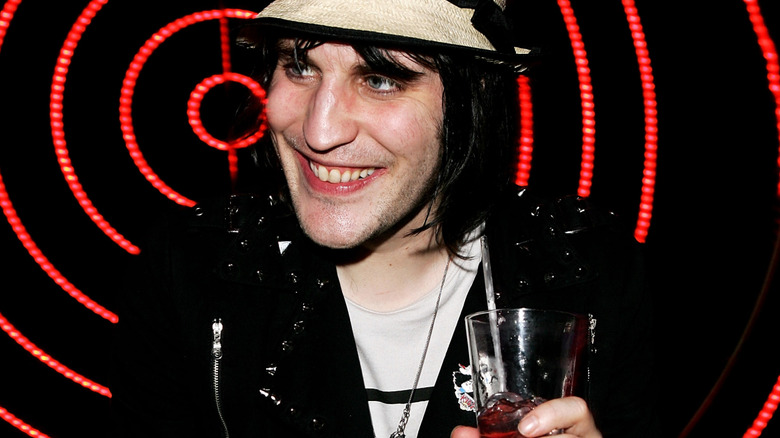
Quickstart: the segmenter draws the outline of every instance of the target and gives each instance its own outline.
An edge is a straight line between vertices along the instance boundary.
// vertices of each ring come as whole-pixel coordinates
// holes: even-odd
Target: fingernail
[[[529,415],[522,419],[519,425],[519,432],[524,435],[532,435],[538,426],[539,422],[535,415]]]

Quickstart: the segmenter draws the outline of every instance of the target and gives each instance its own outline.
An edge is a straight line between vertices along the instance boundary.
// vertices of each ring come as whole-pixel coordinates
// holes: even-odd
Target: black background
[[[663,416],[665,436],[678,436],[710,392],[737,349],[739,353],[708,409],[690,432],[690,436],[740,436],[750,427],[780,373],[777,349],[778,287],[770,281],[770,262],[777,235],[778,133],[774,99],[768,88],[766,66],[742,0],[705,1],[637,0],[651,60],[658,102],[659,146],[654,209],[646,246],[657,303],[658,407]],[[57,164],[49,123],[49,95],[56,59],[68,32],[88,1],[50,2],[22,0],[0,49],[0,175],[22,224],[51,263],[81,291],[111,310],[121,267],[132,256],[117,246],[92,223],[72,195]],[[197,12],[223,7],[259,10],[262,2],[198,0],[175,2],[113,0],[107,3],[88,26],[74,54],[66,82],[64,117],[68,152],[85,191],[104,218],[130,241],[137,241],[152,217],[169,202],[139,174],[128,154],[119,128],[118,103],[123,76],[136,52],[151,35],[175,19]],[[196,83],[221,71],[218,26],[213,20],[184,29],[168,39],[149,59],[137,84],[133,113],[138,144],[154,171],[174,190],[194,200],[231,190],[226,154],[201,143],[187,124],[186,101]],[[635,223],[639,204],[644,148],[642,91],[635,53],[621,1],[572,1],[585,44],[593,83],[596,114],[596,158],[591,198]],[[0,313],[26,337],[57,360],[101,384],[108,385],[107,358],[112,324],[80,305],[40,270],[8,225],[0,228]],[[545,52],[545,61],[530,74],[534,101],[534,155],[530,186],[559,193],[576,191],[582,143],[581,114],[577,77],[571,46],[558,4],[551,0],[524,1],[514,5],[524,40]],[[63,438],[105,435],[109,400],[62,377],[31,355],[8,336],[0,334],[0,406],[51,437]],[[209,94],[202,107],[210,130],[218,138],[224,131],[227,103],[218,87]],[[775,42],[780,26],[777,1],[758,2]],[[26,435],[5,422],[0,422],[0,436],[19,437]],[[780,436],[780,420],[774,419],[761,436]],[[751,316],[761,295],[766,298],[753,320]]]

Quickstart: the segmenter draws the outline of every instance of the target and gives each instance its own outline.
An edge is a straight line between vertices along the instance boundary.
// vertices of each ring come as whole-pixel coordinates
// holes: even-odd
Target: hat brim
[[[314,40],[341,41],[349,43],[362,43],[373,44],[378,46],[415,52],[432,53],[446,53],[468,55],[493,63],[505,64],[517,70],[521,70],[538,61],[540,54],[537,49],[520,49],[515,53],[506,53],[463,46],[386,33],[352,29],[297,22],[277,18],[261,17],[248,21],[242,30],[242,40],[245,45],[251,45],[259,40],[265,33],[306,38]]]

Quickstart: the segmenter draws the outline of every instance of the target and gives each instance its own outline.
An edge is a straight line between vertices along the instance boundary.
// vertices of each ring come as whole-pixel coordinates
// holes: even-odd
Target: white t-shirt
[[[377,312],[364,308],[347,299],[347,305],[363,373],[375,436],[379,438],[389,437],[397,428],[419,368],[439,292],[440,284],[426,294],[421,299],[404,308],[390,312]],[[417,438],[422,419],[456,325],[462,323],[460,316],[465,299],[477,273],[481,261],[479,239],[475,239],[466,247],[469,259],[454,258],[448,269],[432,335],[421,375],[415,393],[405,434],[409,438]]]

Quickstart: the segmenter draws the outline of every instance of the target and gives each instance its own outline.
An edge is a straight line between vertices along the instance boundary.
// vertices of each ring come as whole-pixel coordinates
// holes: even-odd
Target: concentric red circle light
[[[228,142],[217,139],[210,135],[203,125],[200,116],[200,109],[201,103],[206,94],[210,89],[227,81],[231,81],[239,83],[247,87],[257,99],[263,102],[263,107],[265,107],[266,96],[265,91],[257,82],[246,76],[236,73],[223,73],[225,74],[215,75],[205,79],[197,85],[190,95],[187,112],[189,123],[193,130],[200,140],[210,146],[220,150],[226,151],[232,148],[237,149],[248,147],[255,143],[263,136],[266,129],[263,111],[263,123],[261,123],[260,128],[250,136],[233,142]]]
[[[149,38],[144,45],[135,56],[127,71],[121,90],[120,105],[120,125],[126,145],[132,159],[140,171],[148,181],[164,195],[176,203],[186,206],[193,206],[195,202],[180,194],[164,183],[148,164],[141,153],[134,130],[132,122],[132,102],[136,81],[144,65],[149,57],[159,45],[172,35],[184,28],[203,21],[217,19],[225,17],[232,18],[249,19],[255,16],[255,12],[233,9],[209,11],[188,15],[169,24]]]
[[[231,165],[235,164],[234,150],[255,143],[264,134],[265,124],[252,136],[233,142],[218,140],[209,134],[200,122],[200,105],[204,96],[210,89],[227,81],[237,82],[248,88],[257,99],[265,100],[265,92],[254,80],[231,72],[227,18],[250,19],[255,12],[234,9],[203,11],[188,15],[162,28],[149,39],[135,56],[126,73],[122,86],[120,104],[120,122],[125,143],[135,164],[150,183],[172,201],[188,206],[195,204],[169,187],[152,171],[141,154],[132,126],[132,99],[137,78],[149,56],[170,36],[188,26],[208,20],[218,19],[220,23],[223,72],[205,79],[193,90],[188,103],[188,117],[194,132],[205,144],[229,152]],[[63,97],[71,61],[80,39],[92,20],[108,0],[91,0],[72,26],[56,60],[50,91],[50,122],[54,148],[63,175],[76,200],[91,220],[112,240],[129,253],[136,254],[141,250],[128,241],[102,217],[83,190],[69,156],[65,136]],[[635,234],[637,240],[644,243],[650,224],[654,192],[658,134],[654,80],[649,54],[638,12],[633,0],[621,0],[633,41],[639,67],[644,108],[645,145],[640,204]],[[578,194],[588,196],[591,190],[595,149],[595,110],[587,53],[569,0],[558,0],[574,54],[580,93],[582,122],[582,155]],[[32,258],[55,283],[86,307],[110,322],[117,322],[118,317],[88,297],[66,279],[43,254],[30,236],[16,212],[0,175],[0,206],[9,224]],[[780,141],[780,66],[776,49],[763,20],[757,0],[744,0],[759,45],[766,61],[768,85],[775,101],[778,136]],[[519,80],[521,114],[516,183],[527,186],[530,173],[533,148],[533,108],[531,104],[531,86],[525,77]],[[60,374],[83,387],[107,397],[112,396],[109,389],[77,373],[51,357],[24,336],[0,314],[0,329],[32,355]],[[744,437],[759,437],[776,410],[780,397],[779,377],[760,413]],[[7,31],[21,0],[6,0],[0,12],[0,49]],[[48,437],[1,407],[0,417],[30,437]],[[780,197],[780,181],[776,190]]]

